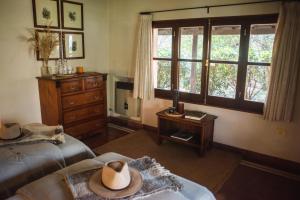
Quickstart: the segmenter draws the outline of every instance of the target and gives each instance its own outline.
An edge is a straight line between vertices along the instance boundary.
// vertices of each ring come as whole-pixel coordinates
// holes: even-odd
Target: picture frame
[[[39,28],[43,28],[48,26],[53,29],[59,29],[60,27],[60,19],[59,4],[59,0],[32,0],[33,14],[34,27]]]
[[[56,48],[51,54],[49,58],[49,60],[57,60],[62,58],[61,43],[61,32],[57,31],[51,31],[49,32],[57,34],[57,36],[59,40],[59,44]],[[36,51],[36,57],[38,61],[44,60],[43,59],[40,54],[39,51]],[[45,30],[37,30],[36,29],[35,34],[38,34],[38,37],[42,34],[46,32]]]
[[[84,33],[82,32],[63,32],[63,55],[64,59],[84,59],[85,57],[84,38]]]
[[[62,27],[63,29],[78,30],[84,30],[84,26],[83,7],[83,3],[75,2],[64,0],[62,1],[61,2],[61,9],[62,23]]]

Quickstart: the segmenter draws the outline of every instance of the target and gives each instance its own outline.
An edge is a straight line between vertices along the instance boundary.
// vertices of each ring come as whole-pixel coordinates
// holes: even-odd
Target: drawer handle
[[[70,105],[74,105],[74,102],[69,102]]]
[[[73,90],[77,89],[74,87],[69,88],[72,90]]]
[[[95,96],[94,99],[97,100],[99,99],[99,96]]]
[[[94,87],[97,87],[98,85],[98,83],[94,83]]]

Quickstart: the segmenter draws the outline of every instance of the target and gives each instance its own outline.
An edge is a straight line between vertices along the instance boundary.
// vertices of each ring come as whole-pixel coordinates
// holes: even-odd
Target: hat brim
[[[143,184],[142,176],[140,174],[138,170],[131,168],[129,168],[130,173],[131,177],[131,181],[129,185],[125,188],[121,190],[111,190],[106,187],[102,182],[102,169],[94,173],[91,177],[89,181],[89,188],[95,193],[99,196],[110,199],[115,198],[124,198],[130,196],[134,194],[140,190]]]

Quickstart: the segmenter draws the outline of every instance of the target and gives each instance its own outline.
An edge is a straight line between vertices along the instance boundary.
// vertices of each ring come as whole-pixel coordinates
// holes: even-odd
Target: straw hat
[[[19,124],[15,123],[9,123],[3,124],[0,120],[0,139],[5,140],[9,140],[17,138],[21,135],[20,126]]]
[[[126,162],[122,161],[111,161],[113,162],[106,163],[103,168],[96,172],[92,175],[89,181],[89,188],[98,195],[104,198],[122,198],[130,196],[134,194],[141,189],[143,183],[142,178],[139,172],[135,169],[129,168]]]

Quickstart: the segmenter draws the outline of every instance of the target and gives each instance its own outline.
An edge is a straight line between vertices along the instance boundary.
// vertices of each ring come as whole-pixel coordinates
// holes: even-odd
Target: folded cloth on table
[[[123,198],[123,200],[132,199],[141,199],[161,192],[168,191],[180,191],[183,186],[168,170],[163,167],[153,159],[145,155],[144,157],[128,162],[129,167],[137,169],[140,173],[143,179],[143,185],[141,189],[135,194],[126,198]],[[102,200],[105,199],[97,195],[89,189],[88,185],[90,177],[97,171],[100,170],[94,168],[89,170],[88,170],[66,176],[65,175],[65,180],[75,200]]]
[[[46,142],[50,142],[54,144],[58,144],[65,143],[64,135],[63,132],[63,128],[61,125],[55,126],[48,126],[43,124],[37,123],[31,123],[33,124],[28,124],[23,126],[21,130],[22,131],[21,136],[15,139],[9,140],[1,140],[0,138],[0,147],[3,146],[19,144],[27,143]]]

